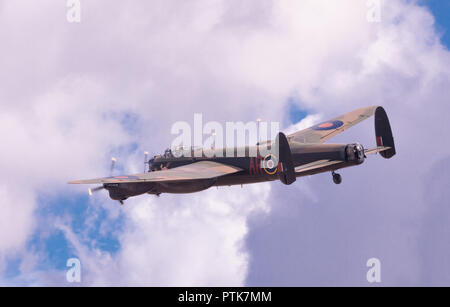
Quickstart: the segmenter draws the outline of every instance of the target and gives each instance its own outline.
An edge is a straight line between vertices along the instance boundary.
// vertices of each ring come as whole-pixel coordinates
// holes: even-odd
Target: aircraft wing
[[[321,123],[306,129],[296,132],[292,134],[288,135],[288,140],[300,143],[322,143],[349,128],[374,115],[378,107],[376,106],[372,106],[359,109]]]
[[[69,182],[69,184],[92,184],[115,183],[127,183],[150,182],[159,182],[178,181],[204,179],[209,179],[218,177],[238,172],[242,170],[240,168],[224,164],[211,161],[200,161],[170,169],[145,173],[131,175],[110,177],[85,180],[78,180]]]

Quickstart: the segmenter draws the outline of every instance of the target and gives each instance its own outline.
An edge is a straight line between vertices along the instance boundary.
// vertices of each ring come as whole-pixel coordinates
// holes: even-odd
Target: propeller
[[[99,186],[91,189],[90,187],[88,191],[90,196],[94,195],[92,194],[106,188],[102,187],[104,186]]]
[[[101,190],[105,189],[104,186],[100,186],[93,188],[89,188],[88,191],[89,195],[91,196],[95,193]],[[111,159],[110,176],[114,175],[113,174],[114,169],[116,161],[117,161],[116,158],[112,157]]]
[[[148,162],[148,157],[149,153],[148,152],[144,152],[144,173],[145,173],[147,168]]]
[[[112,177],[114,169],[116,161],[116,158],[112,157],[111,159],[111,163],[110,174]]]

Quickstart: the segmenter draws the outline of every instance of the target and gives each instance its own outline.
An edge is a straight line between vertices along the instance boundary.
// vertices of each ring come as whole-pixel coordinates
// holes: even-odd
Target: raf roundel
[[[312,127],[313,130],[331,130],[336,129],[342,126],[343,124],[343,122],[338,120],[333,120],[335,121],[328,121],[317,125]]]
[[[278,170],[278,161],[277,157],[273,154],[268,154],[263,160],[263,167],[266,173],[270,175],[274,175]]]

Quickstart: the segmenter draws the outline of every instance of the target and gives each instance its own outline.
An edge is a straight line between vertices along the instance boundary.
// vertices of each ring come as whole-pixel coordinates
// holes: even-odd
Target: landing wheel
[[[332,171],[333,182],[336,184],[341,184],[342,180],[342,176],[340,174],[333,172]]]

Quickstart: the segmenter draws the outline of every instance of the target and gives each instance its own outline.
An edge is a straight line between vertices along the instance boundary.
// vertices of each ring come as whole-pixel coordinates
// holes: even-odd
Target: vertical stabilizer
[[[377,146],[381,146],[390,147],[390,149],[380,152],[380,155],[385,158],[388,159],[394,156],[396,153],[395,145],[388,117],[383,107],[378,107],[375,112],[375,129]]]

